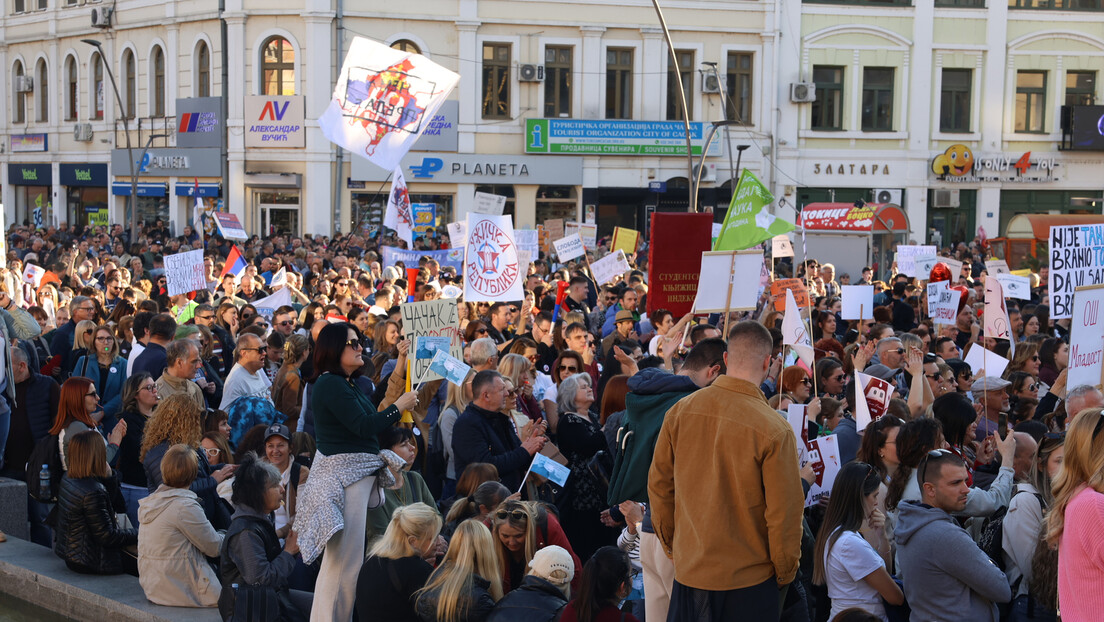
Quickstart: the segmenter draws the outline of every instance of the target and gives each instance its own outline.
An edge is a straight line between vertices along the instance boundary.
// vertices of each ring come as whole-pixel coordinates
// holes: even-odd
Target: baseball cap
[[[896,375],[897,371],[882,364],[874,364],[867,367],[862,373],[884,380],[889,381],[893,379]]]
[[[555,545],[551,545],[537,551],[528,565],[531,570],[531,574],[558,586],[562,586],[571,582],[574,577],[575,570],[573,561],[570,554],[563,548]]]
[[[288,427],[282,424],[274,424],[269,426],[266,432],[264,440],[266,441],[273,436],[280,436],[289,441],[291,440],[291,433]]]
[[[999,377],[989,376],[976,378],[972,384],[970,390],[973,393],[988,391],[1002,390],[1012,385],[1010,382]]]

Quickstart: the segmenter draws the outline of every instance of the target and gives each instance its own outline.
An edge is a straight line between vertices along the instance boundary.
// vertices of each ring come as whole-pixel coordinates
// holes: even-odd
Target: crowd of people
[[[6,269],[0,269],[0,437],[1,475],[28,482],[31,540],[52,549],[76,573],[135,574],[150,602],[173,607],[217,607],[224,619],[409,621],[678,621],[1057,620],[1094,620],[1104,561],[1098,536],[1104,520],[1104,394],[1093,386],[1067,386],[1070,321],[1049,319],[1045,267],[1033,276],[1032,301],[1007,300],[1014,343],[983,334],[984,241],[941,249],[962,263],[962,299],[955,325],[937,325],[926,319],[923,280],[886,267],[866,268],[854,279],[814,260],[777,262],[775,277],[802,277],[812,304],[799,312],[814,337],[815,357],[806,363],[787,344],[769,287],[754,312],[680,316],[650,305],[647,253],[632,254],[633,269],[611,283],[597,285],[583,260],[562,265],[544,255],[530,263],[523,300],[491,302],[456,301],[468,377],[461,383],[410,379],[411,339],[404,339],[401,305],[455,295],[464,275],[425,255],[414,265],[382,265],[381,245],[401,245],[391,237],[350,235],[252,238],[239,245],[247,266],[238,276],[225,268],[232,242],[186,230],[176,238],[157,222],[132,243],[120,227],[10,229]],[[164,256],[204,247],[207,289],[169,296]],[[842,465],[827,496],[805,507],[809,489],[823,477],[809,458],[808,440],[834,434]],[[886,414],[861,427],[856,420],[856,371],[884,380],[894,389]],[[841,318],[840,284],[868,284],[876,291],[872,321]],[[976,346],[1010,359],[1002,374],[970,368],[965,355]],[[537,453],[570,472],[563,484],[532,470]],[[796,435],[786,415],[795,404],[805,405],[804,434]],[[283,287],[292,303],[273,309],[257,304]],[[415,250],[444,248],[445,238],[419,237]],[[608,253],[608,240],[600,240],[588,259]],[[22,276],[30,264],[46,270],[34,278]]]

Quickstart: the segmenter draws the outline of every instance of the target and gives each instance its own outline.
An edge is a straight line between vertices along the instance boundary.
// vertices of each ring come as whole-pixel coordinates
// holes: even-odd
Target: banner
[[[292,302],[290,291],[291,290],[285,287],[278,290],[270,296],[259,300],[252,303],[260,315],[264,316],[271,324],[275,310],[283,306],[290,306]]]
[[[435,352],[419,353],[418,349],[429,350],[424,344],[433,344],[437,346],[448,343],[447,351],[452,357],[463,358],[463,346],[456,299],[441,299],[432,301],[414,302],[407,302],[400,305],[403,334],[404,339],[410,340],[413,350],[409,355],[413,368],[410,378],[416,383],[435,380],[444,377],[429,369]]]
[[[615,227],[610,248],[611,252],[621,250],[630,255],[636,252],[639,243],[640,233],[633,229],[619,227]]]
[[[412,208],[407,187],[400,167],[396,167],[393,173],[391,190],[389,194],[383,225],[397,232],[398,237],[407,243],[407,248],[413,248],[413,219]]]
[[[445,99],[459,81],[459,75],[440,66],[421,55],[404,52],[362,37],[354,37],[335,86],[332,100],[319,119],[319,127],[327,139],[387,170],[393,170],[434,118]]]
[[[776,280],[771,283],[771,295],[779,298],[775,300],[774,307],[776,311],[786,311],[786,301],[783,297],[785,291],[791,291],[796,301],[798,307],[805,308],[810,306],[810,300],[806,286],[803,280],[798,278],[792,278],[788,279],[780,279]]]
[[[521,301],[523,296],[526,266],[521,266],[513,231],[511,216],[494,216],[469,212],[467,223],[468,234],[463,275],[465,302]]]
[[[749,248],[774,237],[794,230],[794,226],[770,213],[769,208],[774,199],[766,187],[749,170],[745,169],[741,173],[738,184],[725,217],[721,231],[712,250],[740,250]]]
[[[617,277],[622,276],[631,269],[626,259],[624,251],[618,250],[592,263],[591,268],[594,278],[598,285],[602,285],[614,281]]]
[[[205,273],[203,250],[199,249],[164,256],[164,266],[167,283],[168,295],[172,296],[189,293],[207,288]]]
[[[927,284],[927,298],[928,314],[935,324],[955,325],[958,312],[958,306],[961,296],[960,292],[956,290],[951,290],[947,281],[942,281]]]
[[[1048,290],[1050,295],[1051,319],[1071,318],[1073,309],[1073,295],[1076,288],[1081,287],[1104,284],[1104,224],[1087,224],[1071,226],[1051,227],[1049,251],[1049,268]]]
[[[694,313],[722,313],[727,311],[754,310],[757,304],[759,291],[759,281],[763,268],[763,254],[758,250],[746,251],[710,251],[702,254],[696,295],[693,309]],[[729,283],[732,283],[731,294],[726,302],[726,295],[729,295]]]
[[[702,253],[710,250],[712,213],[671,213],[655,212],[651,217],[648,251],[648,264],[652,283],[647,298],[647,312],[651,314],[658,309],[669,309],[675,317],[680,317],[691,311],[697,288]]]
[[[557,257],[560,263],[565,263],[571,260],[585,255],[585,250],[580,234],[576,233],[559,240],[554,240],[553,243]]]
[[[1077,288],[1073,300],[1073,311],[1070,338],[1067,379],[1066,386],[1070,388],[1085,385],[1100,387],[1104,370],[1104,322],[1100,316],[1101,305],[1104,300],[1104,286]]]
[[[424,256],[437,260],[442,267],[450,266],[456,269],[458,274],[462,272],[464,256],[464,248],[460,247],[440,250],[410,250],[387,246],[381,246],[380,250],[383,267],[392,266],[401,261],[404,265],[417,267],[420,258]]]
[[[856,403],[855,415],[857,430],[864,430],[872,421],[876,421],[888,411],[889,404],[895,390],[895,386],[884,380],[856,371],[855,375],[857,384],[855,393]]]
[[[785,296],[785,312],[782,325],[783,344],[791,346],[805,364],[811,369],[815,362],[815,352],[810,335],[805,324],[800,315],[800,310],[797,304],[792,290],[787,289]]]

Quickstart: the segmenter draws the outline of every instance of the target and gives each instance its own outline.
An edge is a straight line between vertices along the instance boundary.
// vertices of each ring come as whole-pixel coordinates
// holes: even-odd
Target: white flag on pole
[[[814,364],[815,354],[810,335],[802,319],[791,289],[786,289],[786,308],[782,326],[783,338],[783,344],[791,346],[805,364],[811,369]]]
[[[413,249],[413,219],[411,202],[401,167],[395,167],[393,174],[391,191],[389,195],[383,226],[396,230],[401,240],[406,241],[408,249]]]

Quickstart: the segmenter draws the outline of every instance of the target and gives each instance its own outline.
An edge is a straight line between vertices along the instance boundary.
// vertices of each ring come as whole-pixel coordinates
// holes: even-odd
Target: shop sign
[[[459,102],[455,100],[446,100],[437,111],[425,130],[413,145],[412,150],[417,151],[456,151],[458,147],[458,131],[459,119],[458,110]]]
[[[44,152],[48,151],[48,135],[44,133],[38,133],[34,134],[22,134],[10,136],[10,151],[14,153],[39,152]]]
[[[219,147],[209,148],[172,148],[150,149],[138,159],[140,152],[135,150],[139,176],[150,176],[221,177],[221,153]],[[111,163],[117,179],[128,177],[131,169],[126,149],[113,149]]]
[[[245,146],[267,148],[271,147],[288,148],[305,148],[305,109],[303,96],[246,96],[244,105],[245,127]]]
[[[75,164],[61,163],[59,169],[60,185],[71,187],[108,187],[108,164],[97,163],[83,164]]]
[[[835,175],[839,176],[846,175],[890,175],[890,168],[889,164],[883,163],[878,164],[866,162],[848,162],[827,161],[823,162],[814,162],[812,171],[814,175]]]
[[[1062,164],[1053,156],[1033,156],[1031,152],[975,155],[968,146],[961,144],[954,144],[933,159],[931,168],[934,175],[942,181],[950,183],[1001,182],[1032,183],[1043,183],[1057,181],[1057,168]]]
[[[176,99],[177,121],[177,128],[176,145],[182,148],[205,147],[221,147],[223,134],[222,106],[220,97],[202,97]]]
[[[28,164],[10,163],[8,166],[8,180],[11,185],[36,186],[48,186],[52,185],[52,170],[50,164]]]
[[[686,156],[686,127],[682,121],[558,119],[527,119],[525,153],[608,155]],[[701,155],[708,131],[707,124],[700,122],[690,122],[691,152],[695,155]],[[713,140],[708,151],[709,156],[723,156],[722,140]]]
[[[554,158],[535,156],[461,154],[436,152],[432,153],[409,153],[400,161],[407,182],[498,184],[530,184],[581,185],[583,180],[583,158],[566,157]],[[387,179],[389,172],[360,157],[352,157],[352,179],[357,181],[382,182]]]

